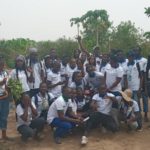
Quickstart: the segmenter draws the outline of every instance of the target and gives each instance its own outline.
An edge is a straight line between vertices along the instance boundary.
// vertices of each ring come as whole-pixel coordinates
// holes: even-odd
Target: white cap
[[[29,48],[29,52],[32,53],[33,52],[37,52],[38,51],[37,48],[31,47],[33,48]]]

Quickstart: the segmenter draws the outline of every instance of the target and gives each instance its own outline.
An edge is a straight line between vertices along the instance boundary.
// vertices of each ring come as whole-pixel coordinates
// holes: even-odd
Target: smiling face
[[[42,94],[44,94],[48,91],[47,84],[46,83],[42,83],[41,82],[40,87],[39,89]]]

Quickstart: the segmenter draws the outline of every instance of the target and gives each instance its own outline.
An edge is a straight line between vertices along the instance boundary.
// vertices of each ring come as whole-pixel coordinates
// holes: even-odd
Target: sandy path
[[[115,134],[107,132],[108,133],[103,133],[98,129],[94,130],[89,138],[89,142],[87,146],[85,147],[81,147],[80,142],[82,132],[78,132],[62,140],[63,143],[61,145],[57,145],[53,142],[52,135],[52,130],[48,127],[44,130],[44,134],[45,136],[44,140],[43,140],[39,142],[33,140],[29,140],[27,144],[23,144],[20,139],[20,135],[17,133],[16,128],[15,116],[14,111],[11,111],[9,115],[8,128],[8,134],[9,136],[14,138],[14,142],[0,143],[0,150],[19,150],[17,149],[26,150],[80,150],[78,149],[87,150],[150,150],[150,131],[147,127],[149,123],[144,123],[144,128],[142,132],[133,132],[129,133],[125,131],[127,130],[123,130]]]

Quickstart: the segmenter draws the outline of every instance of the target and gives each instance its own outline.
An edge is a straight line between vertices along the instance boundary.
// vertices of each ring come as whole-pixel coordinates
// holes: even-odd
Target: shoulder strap
[[[35,100],[35,106],[38,107],[38,95],[37,94],[34,96]]]
[[[136,63],[137,68],[139,73],[139,77],[141,77],[141,72],[139,63],[140,62]]]
[[[53,101],[52,102],[51,97],[49,93],[47,93],[49,106],[51,105]]]

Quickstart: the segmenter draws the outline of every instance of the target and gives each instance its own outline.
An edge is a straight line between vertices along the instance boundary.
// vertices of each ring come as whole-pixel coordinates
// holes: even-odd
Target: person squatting
[[[1,140],[10,140],[6,133],[7,127],[7,120],[9,112],[9,95],[11,91],[7,85],[9,79],[17,79],[21,84],[23,91],[21,97],[16,103],[16,114],[17,130],[21,136],[22,141],[27,142],[30,137],[37,139],[39,138],[46,124],[53,129],[53,134],[54,142],[61,144],[63,137],[70,134],[76,128],[81,128],[83,132],[81,139],[81,144],[86,145],[88,142],[88,137],[91,131],[97,127],[99,127],[114,133],[121,130],[121,123],[125,124],[128,130],[142,131],[142,117],[141,112],[144,111],[143,121],[148,121],[148,99],[150,95],[150,55],[147,59],[142,56],[140,47],[133,48],[125,55],[122,50],[113,49],[108,53],[101,53],[99,47],[95,47],[92,54],[85,50],[81,44],[81,39],[77,38],[82,50],[76,49],[70,59],[66,54],[60,58],[57,54],[55,49],[51,49],[48,55],[47,55],[40,61],[38,57],[38,50],[35,48],[29,48],[29,54],[27,58],[22,55],[18,55],[15,60],[15,68],[8,74],[5,68],[5,59],[0,55],[0,128],[2,132]],[[140,98],[143,103],[143,108],[141,108]]]

